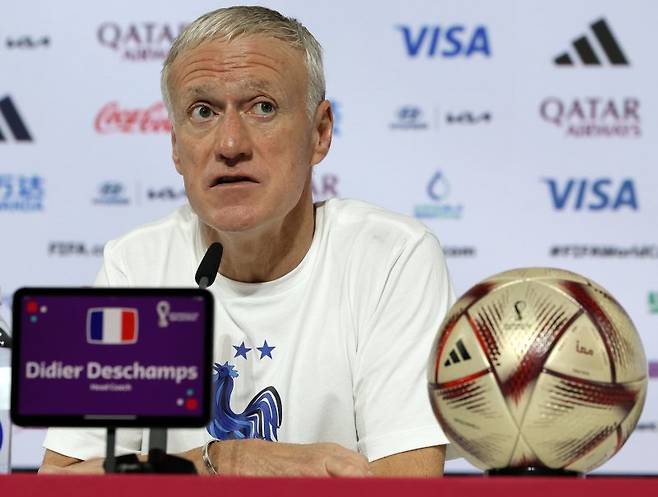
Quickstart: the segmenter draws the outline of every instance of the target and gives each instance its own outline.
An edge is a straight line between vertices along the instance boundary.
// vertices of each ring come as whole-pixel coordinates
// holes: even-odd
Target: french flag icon
[[[90,308],[87,314],[87,342],[91,344],[132,344],[137,342],[138,332],[138,314],[137,309],[129,308]]]

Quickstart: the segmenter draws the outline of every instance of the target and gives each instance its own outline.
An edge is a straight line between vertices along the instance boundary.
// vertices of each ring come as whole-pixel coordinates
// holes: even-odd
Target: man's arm
[[[370,463],[370,467],[375,476],[388,477],[442,477],[445,458],[445,446],[442,445],[403,452],[379,459]]]
[[[255,440],[253,441],[228,441],[212,444],[209,452],[215,466],[222,475],[262,476],[363,476],[372,475],[386,477],[442,477],[445,454],[445,445],[414,450],[393,455],[374,461],[368,466],[364,457],[334,444],[313,444],[309,445],[277,444]],[[96,458],[84,461],[63,455],[47,449],[39,473],[79,474],[86,473],[103,474],[103,458]],[[201,448],[196,448],[179,455],[193,462],[199,474],[206,474],[206,470],[201,458]]]
[[[79,459],[63,455],[59,453],[46,449],[41,467],[39,469],[39,474],[100,474],[104,473],[103,466],[103,458],[95,458],[84,461]]]
[[[209,447],[209,457],[220,475],[247,476],[332,476],[351,477],[368,476],[372,474],[367,460],[364,456],[333,443],[322,443],[303,445],[270,442],[259,440],[233,440],[214,443]],[[103,458],[96,458],[84,461],[47,450],[39,473],[77,474],[82,473],[103,473]],[[201,455],[202,449],[198,447],[178,455],[193,462],[199,474],[207,474]],[[139,456],[144,460],[146,456]]]

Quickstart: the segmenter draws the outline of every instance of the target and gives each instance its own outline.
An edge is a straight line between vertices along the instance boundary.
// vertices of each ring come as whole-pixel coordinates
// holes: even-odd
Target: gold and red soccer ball
[[[647,362],[639,336],[629,316],[607,291],[592,281],[569,271],[544,268],[514,269],[492,276],[473,287],[456,302],[444,320],[434,343],[428,369],[429,393],[435,413],[448,439],[466,459],[480,469],[541,468],[579,472],[588,472],[604,463],[620,449],[639,420],[647,390]]]

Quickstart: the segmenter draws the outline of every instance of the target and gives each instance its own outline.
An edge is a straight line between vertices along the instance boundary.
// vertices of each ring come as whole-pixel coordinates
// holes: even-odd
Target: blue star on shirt
[[[272,359],[271,351],[275,348],[277,347],[273,346],[268,346],[266,339],[263,346],[261,347],[257,347],[257,349],[261,352],[261,356],[260,359],[262,359],[266,356]]]
[[[235,358],[241,356],[245,359],[247,359],[247,353],[252,350],[251,348],[247,348],[245,345],[244,340],[239,347],[234,345],[232,347],[236,349],[236,353],[234,357]]]

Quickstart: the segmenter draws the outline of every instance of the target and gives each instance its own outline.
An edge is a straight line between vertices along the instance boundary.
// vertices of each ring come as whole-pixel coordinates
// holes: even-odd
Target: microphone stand
[[[116,429],[113,427],[107,427],[106,448],[106,455],[104,463],[104,468],[106,473],[116,473],[116,459],[115,455],[116,435]]]
[[[107,427],[106,457],[103,466],[106,473],[145,473],[168,474],[195,474],[197,473],[194,463],[186,459],[166,453],[161,448],[153,448],[150,441],[148,457],[146,462],[140,461],[135,453],[116,457],[115,455],[116,435],[116,427]],[[162,428],[157,430],[162,432],[166,436],[166,429]]]

